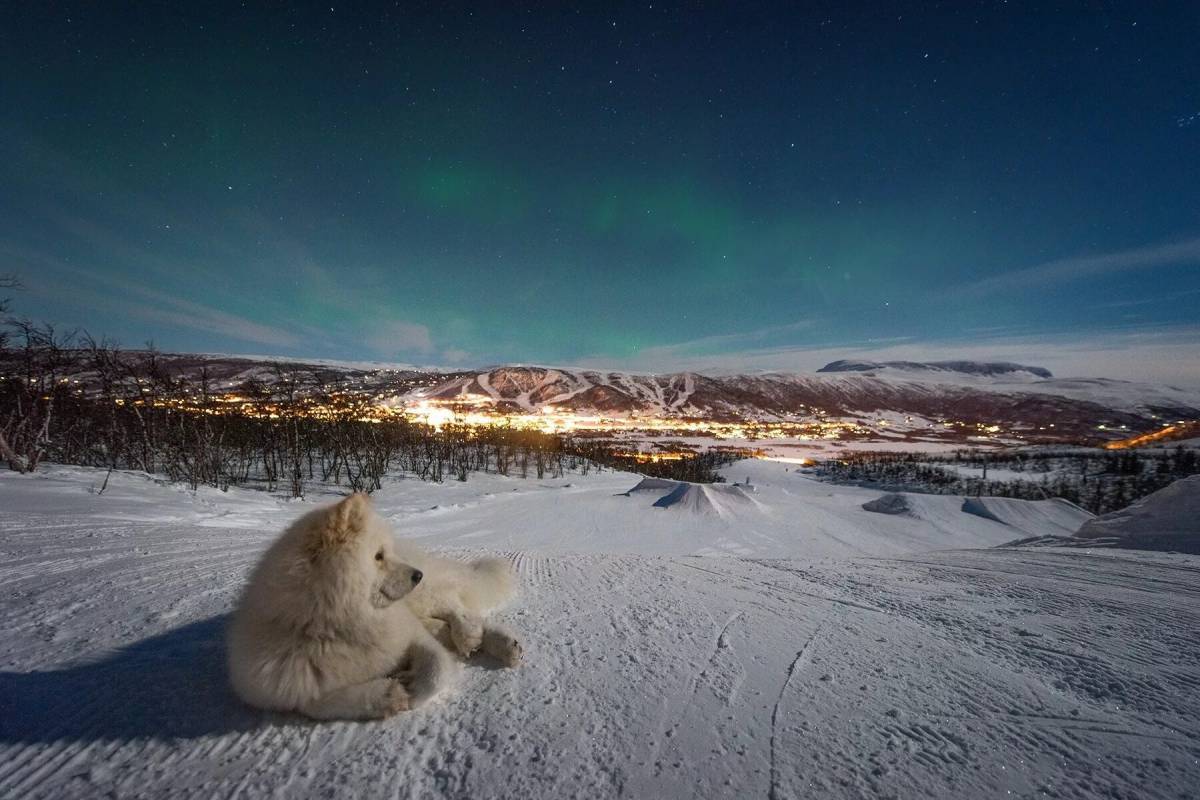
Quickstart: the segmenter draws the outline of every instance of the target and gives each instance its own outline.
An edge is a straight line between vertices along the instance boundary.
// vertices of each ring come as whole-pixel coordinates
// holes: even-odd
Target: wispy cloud
[[[817,320],[808,319],[782,325],[765,327],[741,333],[712,335],[670,344],[653,346],[641,349],[636,356],[622,360],[629,363],[654,364],[684,363],[696,359],[704,359],[716,354],[760,348],[773,339],[788,338],[794,334],[811,329],[817,325]],[[579,366],[601,368],[617,360],[596,354],[576,361]]]
[[[1153,297],[1128,300],[1119,300],[1096,304],[1095,308],[1128,308],[1144,306],[1159,306],[1165,302],[1193,296],[1200,295],[1200,288],[1160,294]]]
[[[162,292],[145,288],[126,285],[125,290],[145,302],[117,302],[123,312],[139,318],[171,326],[180,327],[211,333],[246,342],[285,347],[295,347],[303,343],[299,337],[285,330],[212,308]]]
[[[424,354],[432,352],[434,347],[430,329],[422,324],[399,320],[395,320],[372,325],[370,331],[364,338],[366,344],[381,355],[390,357],[398,353],[408,353],[415,352]]]
[[[36,269],[42,278],[38,281],[27,281],[30,293],[61,302],[65,299],[72,305],[156,323],[170,329],[189,329],[213,334],[243,342],[280,347],[299,347],[304,340],[292,331],[214,308],[176,295],[108,275],[98,275],[55,258],[9,246],[0,246],[0,255],[22,267]]]
[[[286,330],[216,309],[162,292],[145,288],[125,285],[121,297],[76,287],[72,289],[72,301],[98,309],[155,323],[169,329],[188,329],[212,334],[238,341],[263,345],[294,348],[302,344],[304,339]]]
[[[1200,265],[1200,237],[1187,240],[1107,253],[1086,255],[1051,261],[966,284],[959,288],[960,295],[981,296],[1007,290],[1035,287],[1104,275],[1143,270],[1162,266]]]
[[[448,348],[442,352],[442,358],[448,362],[454,364],[461,364],[471,358],[471,353],[465,350],[458,348]]]

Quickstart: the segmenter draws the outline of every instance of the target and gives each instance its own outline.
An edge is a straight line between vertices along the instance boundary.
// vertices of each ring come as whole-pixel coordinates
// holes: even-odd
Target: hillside
[[[813,373],[770,373],[746,375],[656,374],[594,371],[534,366],[500,366],[482,371],[437,372],[404,365],[268,360],[263,357],[122,353],[120,368],[105,377],[82,351],[64,355],[52,374],[94,391],[107,381],[202,380],[210,391],[239,395],[268,393],[284,382],[290,391],[350,393],[398,409],[433,406],[498,415],[556,414],[616,418],[789,425],[827,421],[843,425],[841,436],[889,441],[911,434],[921,439],[961,442],[991,438],[1008,442],[1100,442],[1158,429],[1168,422],[1200,419],[1200,392],[1097,378],[1056,378],[1044,369],[1016,364],[955,361],[925,363],[840,361]],[[8,375],[30,373],[13,353],[3,368]]]

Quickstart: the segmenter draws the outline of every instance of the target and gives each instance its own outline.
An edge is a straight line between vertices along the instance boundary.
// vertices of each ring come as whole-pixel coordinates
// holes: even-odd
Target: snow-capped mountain
[[[1057,378],[1044,368],[1019,364],[960,361],[912,362],[834,361],[814,373],[772,373],[712,376],[693,372],[650,374],[507,364],[484,370],[442,372],[402,366],[237,356],[125,352],[121,359],[139,364],[141,372],[205,378],[213,391],[237,391],[302,376],[298,386],[354,392],[396,407],[423,403],[464,404],[500,413],[527,414],[550,410],[586,415],[728,421],[786,422],[818,418],[850,418],[870,428],[881,418],[891,431],[903,430],[905,421],[928,427],[947,420],[969,426],[997,426],[1007,432],[1047,431],[1034,439],[1058,441],[1123,437],[1126,431],[1149,431],[1176,420],[1200,420],[1200,394],[1183,389],[1098,378]],[[82,356],[72,374],[84,386],[97,379]]]
[[[529,366],[505,366],[481,372],[452,375],[440,384],[412,393],[416,397],[445,401],[458,399],[483,400],[509,412],[538,411],[546,407],[577,412],[723,420],[735,419],[784,420],[806,415],[856,416],[886,413],[1014,427],[1034,427],[1054,423],[1060,432],[1093,434],[1102,424],[1107,428],[1153,428],[1166,419],[1200,418],[1200,397],[1175,389],[1110,380],[1055,379],[1044,368],[967,362],[885,365],[863,369],[864,362],[835,362],[815,374],[775,373],[713,377],[690,372],[661,375],[572,370]]]
[[[816,371],[820,373],[847,372],[866,372],[875,373],[885,370],[892,374],[900,372],[909,373],[949,373],[953,374],[990,377],[1019,375],[1024,374],[1037,378],[1053,378],[1051,372],[1045,368],[1005,362],[944,361],[926,362],[896,361],[880,362],[861,360],[836,360]]]

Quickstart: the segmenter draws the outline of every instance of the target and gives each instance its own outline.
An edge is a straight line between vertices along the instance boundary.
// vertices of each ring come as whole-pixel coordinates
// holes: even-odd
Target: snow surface
[[[320,796],[409,797],[994,797],[1180,797],[1194,795],[1200,779],[1200,557],[1114,550],[990,548],[1044,522],[1055,533],[1067,511],[1055,504],[983,504],[994,518],[963,512],[964,498],[913,496],[909,514],[879,514],[861,508],[879,492],[819,484],[775,462],[739,462],[725,472],[731,481],[751,480],[742,500],[711,514],[700,501],[655,506],[675,485],[636,490],[637,476],[615,473],[543,481],[475,475],[466,484],[396,480],[376,494],[376,505],[403,533],[453,555],[505,554],[520,574],[524,592],[504,616],[523,635],[528,661],[514,672],[469,665],[458,688],[427,709],[374,723],[315,723],[243,708],[231,694],[224,676],[222,631],[252,562],[287,522],[327,496],[294,503],[246,490],[190,492],[134,473],[114,473],[102,496],[103,471],[53,466],[35,476],[0,475],[0,797]]]
[[[1121,510],[1104,515],[1087,522],[1078,529],[1077,536],[1083,539],[1112,538],[1115,545],[1150,550],[1173,550],[1200,554],[1200,475],[1193,475],[1179,480]]]

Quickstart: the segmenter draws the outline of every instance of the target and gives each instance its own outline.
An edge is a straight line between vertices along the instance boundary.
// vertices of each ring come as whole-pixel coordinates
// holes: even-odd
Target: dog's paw
[[[521,662],[523,657],[523,648],[519,641],[509,637],[502,648],[501,660],[505,667],[513,668],[517,667]]]
[[[511,668],[518,666],[523,658],[523,649],[521,644],[512,634],[502,630],[492,629],[487,631],[484,644],[485,651],[504,666]]]
[[[451,640],[457,653],[464,658],[468,657],[481,647],[484,633],[482,621],[476,618],[466,617],[456,620],[451,627]]]
[[[391,680],[380,700],[378,711],[381,718],[393,715],[400,712],[407,711],[411,708],[411,700],[409,692],[403,683],[397,680]]]

